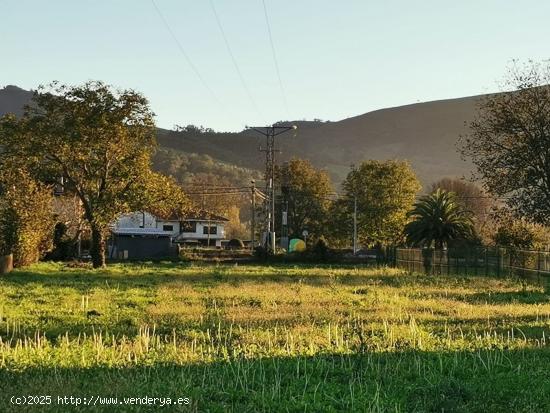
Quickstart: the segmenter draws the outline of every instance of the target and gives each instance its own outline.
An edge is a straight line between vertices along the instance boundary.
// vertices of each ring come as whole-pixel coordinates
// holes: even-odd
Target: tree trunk
[[[12,271],[13,267],[13,257],[12,253],[7,255],[0,255],[0,274],[6,274]]]
[[[92,258],[92,264],[94,268],[100,268],[106,266],[105,255],[105,240],[104,235],[102,230],[92,225],[92,241],[91,245],[90,254]]]

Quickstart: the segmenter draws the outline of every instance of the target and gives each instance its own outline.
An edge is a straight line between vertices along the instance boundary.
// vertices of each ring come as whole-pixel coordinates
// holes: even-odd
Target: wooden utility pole
[[[353,254],[357,254],[357,197],[358,196],[354,195],[354,205],[353,226]]]
[[[256,193],[255,180],[251,180],[251,203],[252,207],[251,214],[251,251],[254,251],[255,243],[255,226],[256,204],[255,197]]]

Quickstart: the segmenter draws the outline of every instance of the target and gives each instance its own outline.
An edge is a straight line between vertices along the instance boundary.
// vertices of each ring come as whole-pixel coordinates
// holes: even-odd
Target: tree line
[[[457,145],[461,153],[475,165],[474,183],[463,179],[446,178],[434,183],[421,196],[421,186],[411,166],[404,160],[367,160],[352,167],[339,188],[334,187],[327,172],[302,159],[294,159],[276,168],[276,178],[279,188],[277,220],[281,222],[282,211],[286,211],[289,236],[299,238],[306,229],[310,240],[320,240],[338,248],[349,246],[355,222],[359,244],[365,247],[404,245],[443,248],[455,245],[504,245],[522,248],[547,247],[550,212],[550,65],[531,63],[521,67],[516,65],[509,72],[505,86],[513,92],[488,95],[479,105],[478,115]],[[17,266],[34,262],[52,247],[54,228],[61,218],[53,216],[52,188],[60,186],[79,201],[81,217],[90,231],[90,251],[94,267],[104,267],[106,242],[111,223],[122,213],[145,209],[160,217],[176,215],[183,219],[202,201],[186,195],[176,178],[152,170],[156,148],[154,116],[145,97],[132,90],[116,90],[101,82],[88,82],[77,87],[55,83],[38,89],[21,117],[6,115],[0,119],[0,255],[13,253]],[[236,234],[249,231],[242,223],[246,202],[233,200],[231,208],[217,207],[234,216]],[[155,160],[180,170],[192,157],[174,158],[161,152]],[[196,187],[211,183],[212,175],[195,174],[184,179]],[[244,170],[235,171],[241,180]]]

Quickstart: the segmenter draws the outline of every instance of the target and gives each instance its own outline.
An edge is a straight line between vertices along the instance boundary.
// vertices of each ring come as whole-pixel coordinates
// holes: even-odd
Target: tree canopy
[[[531,62],[523,67],[515,66],[510,69],[504,83],[504,87],[512,92],[491,95],[479,103],[479,115],[470,125],[470,133],[461,138],[460,148],[464,156],[471,159],[476,167],[478,176],[490,192],[506,199],[507,205],[519,215],[524,216],[535,222],[548,225],[550,221],[550,86],[550,63],[539,64]]]
[[[0,122],[0,144],[6,149],[1,156],[19,160],[35,178],[48,182],[62,180],[66,189],[77,194],[82,204],[85,218],[90,225],[92,236],[91,256],[95,267],[103,266],[105,262],[105,234],[110,224],[122,213],[145,208],[155,201],[149,195],[161,191],[159,185],[167,184],[172,194],[175,189],[173,182],[151,173],[151,155],[155,146],[155,130],[152,112],[145,97],[132,90],[117,91],[101,82],[94,81],[78,86],[66,86],[54,82],[47,88],[41,87],[34,95],[32,104],[27,107],[20,119],[10,116],[3,117]],[[184,196],[177,196],[176,202],[185,203]]]
[[[464,209],[471,211],[473,217],[478,223],[482,223],[487,220],[490,213],[495,204],[495,200],[479,186],[473,182],[469,182],[463,179],[451,178],[442,178],[432,184],[429,193],[434,193],[439,189],[454,193],[456,197],[456,201],[462,205]]]
[[[393,160],[382,161],[368,160],[351,170],[343,183],[346,197],[338,203],[341,217],[346,217],[348,225],[342,223],[338,224],[339,227],[348,229],[348,237],[352,221],[355,196],[357,201],[358,240],[365,245],[390,244],[398,242],[402,239],[403,229],[408,220],[407,216],[421,187],[419,182],[409,163],[405,161]]]
[[[307,229],[312,237],[319,237],[326,231],[327,217],[330,204],[330,196],[334,190],[329,176],[326,171],[315,168],[309,160],[294,158],[276,168],[276,181],[281,187],[282,202],[285,202],[288,212],[287,218],[289,236],[301,236],[303,230]]]

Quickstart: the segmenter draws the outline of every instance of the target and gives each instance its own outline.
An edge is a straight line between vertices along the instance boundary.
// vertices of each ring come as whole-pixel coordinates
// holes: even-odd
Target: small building
[[[173,245],[171,235],[164,231],[153,228],[115,228],[112,232],[112,236],[109,245],[109,257],[113,259],[150,259],[171,257],[177,255],[177,247]]]
[[[122,230],[128,231],[134,229],[154,230],[161,234],[167,235],[173,242],[187,246],[208,246],[222,248],[222,243],[225,239],[225,223],[229,221],[228,219],[205,211],[200,211],[182,220],[175,216],[164,219],[157,217],[150,213],[146,212],[134,212],[121,215],[113,227],[113,232],[116,233]]]
[[[180,232],[175,241],[181,244],[190,246],[194,245],[201,246],[214,246],[218,248],[222,248],[222,243],[225,239],[225,225],[229,220],[224,217],[209,213],[206,211],[201,211],[188,217],[180,223]]]

